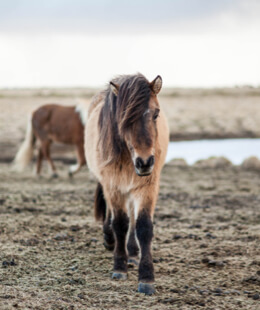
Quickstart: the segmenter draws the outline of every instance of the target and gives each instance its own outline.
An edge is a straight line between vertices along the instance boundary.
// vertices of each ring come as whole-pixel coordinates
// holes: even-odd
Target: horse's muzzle
[[[151,174],[154,166],[155,159],[153,155],[146,160],[144,160],[140,157],[137,157],[135,161],[135,170],[138,176],[147,176]]]

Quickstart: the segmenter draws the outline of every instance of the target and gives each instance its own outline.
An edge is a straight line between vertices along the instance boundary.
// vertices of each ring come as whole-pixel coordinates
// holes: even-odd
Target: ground
[[[147,297],[137,293],[137,268],[129,269],[127,281],[121,282],[111,280],[112,268],[112,253],[104,250],[101,225],[94,221],[93,212],[93,199],[96,182],[86,168],[70,182],[64,169],[64,164],[59,163],[60,179],[50,180],[46,174],[40,179],[36,179],[29,170],[21,175],[10,174],[10,167],[6,164],[0,164],[0,241],[1,245],[0,260],[0,299],[1,309],[164,309],[243,309],[257,310],[260,306],[260,261],[259,242],[260,238],[259,191],[260,183],[259,172],[246,171],[239,167],[211,168],[204,167],[176,166],[172,163],[167,164],[162,172],[161,187],[154,222],[153,256],[156,279],[156,295]]]
[[[124,282],[111,280],[113,262],[112,253],[106,251],[103,245],[101,224],[95,222],[93,214],[93,199],[96,182],[85,167],[72,181],[67,176],[68,166],[64,163],[70,163],[74,155],[64,147],[55,148],[54,153],[58,167],[59,179],[50,179],[45,167],[42,179],[36,178],[33,173],[34,162],[24,173],[18,174],[12,171],[10,163],[24,136],[28,113],[42,104],[53,102],[69,105],[77,103],[77,98],[83,98],[87,103],[95,90],[6,90],[0,92],[0,303],[0,309],[177,309],[202,309],[213,310],[244,309],[255,310],[260,309],[260,220],[259,205],[260,171],[255,169],[246,171],[243,167],[229,165],[224,159],[212,164],[184,165],[182,161],[168,163],[162,172],[160,192],[154,219],[153,257],[156,281],[156,295],[147,296],[137,293],[137,268],[129,268],[128,280]],[[172,140],[210,137],[259,137],[259,89],[240,89],[214,90],[166,90],[159,99],[168,115]]]

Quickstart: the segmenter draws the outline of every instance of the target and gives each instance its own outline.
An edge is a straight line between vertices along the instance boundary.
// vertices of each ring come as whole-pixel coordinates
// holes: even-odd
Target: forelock
[[[148,109],[151,92],[149,81],[142,75],[138,74],[133,76],[128,76],[128,78],[124,80],[120,86],[117,101],[118,110],[117,111],[117,118],[119,125],[119,131],[122,133],[134,124],[138,120],[142,117],[146,110]]]

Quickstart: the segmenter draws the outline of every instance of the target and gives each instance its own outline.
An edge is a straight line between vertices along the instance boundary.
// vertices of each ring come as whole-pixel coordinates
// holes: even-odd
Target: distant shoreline
[[[256,138],[260,137],[260,128],[259,124],[260,116],[260,88],[256,88],[249,86],[244,87],[203,89],[179,88],[164,88],[159,95],[159,101],[167,117],[170,131],[170,141],[176,141],[199,140],[201,139]],[[58,103],[64,105],[76,105],[81,100],[86,103],[90,101],[92,96],[97,93],[100,89],[88,88],[43,88],[39,89],[0,89],[0,107],[1,111],[0,120],[0,146],[1,150],[0,159],[11,160],[15,154],[24,137],[28,116],[33,110],[46,103]]]

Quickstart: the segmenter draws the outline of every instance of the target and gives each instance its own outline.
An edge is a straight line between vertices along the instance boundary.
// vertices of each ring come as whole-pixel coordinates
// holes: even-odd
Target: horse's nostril
[[[135,165],[137,169],[143,168],[144,166],[145,165],[143,160],[139,157],[137,158],[136,159]]]
[[[147,161],[147,164],[145,164],[149,167],[153,166],[155,161],[154,156],[153,155],[149,157]]]
[[[146,161],[145,163],[144,161],[141,157],[137,157],[135,163],[136,168],[139,169],[145,169],[149,168],[153,166],[155,161],[154,158],[153,154],[152,156],[149,157]]]

